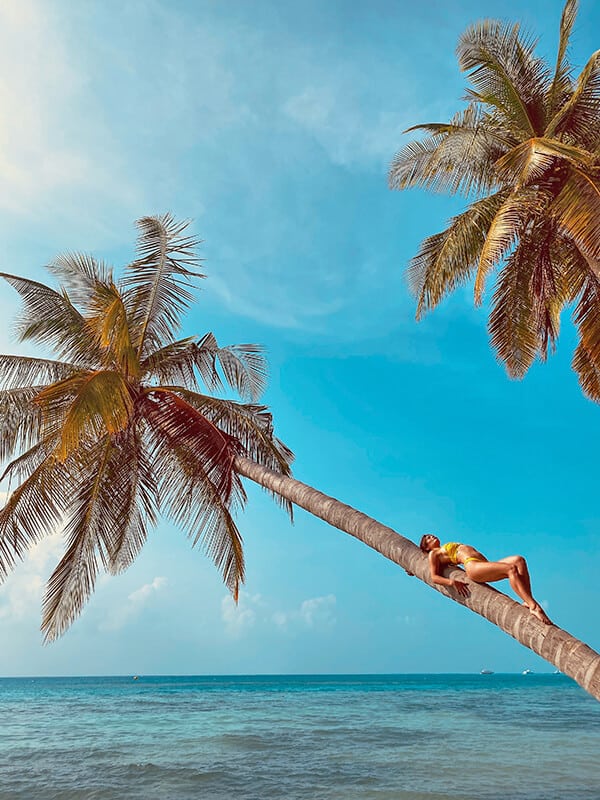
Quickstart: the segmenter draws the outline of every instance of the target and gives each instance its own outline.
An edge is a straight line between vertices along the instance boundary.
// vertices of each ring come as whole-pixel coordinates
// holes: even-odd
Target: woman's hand
[[[454,589],[462,596],[467,597],[470,595],[470,590],[468,585],[462,581],[451,579],[451,584]]]

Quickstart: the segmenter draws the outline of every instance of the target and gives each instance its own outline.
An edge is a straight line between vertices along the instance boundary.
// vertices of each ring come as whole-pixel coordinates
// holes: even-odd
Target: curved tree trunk
[[[469,583],[470,596],[465,598],[431,582],[427,558],[414,543],[361,512],[296,480],[268,469],[244,457],[236,457],[235,468],[239,474],[292,502],[335,527],[353,536],[410,572],[434,589],[484,617],[573,679],[596,699],[600,700],[600,655],[585,644],[556,626],[543,624],[520,604],[486,584]],[[463,571],[452,567],[446,574],[465,579]]]

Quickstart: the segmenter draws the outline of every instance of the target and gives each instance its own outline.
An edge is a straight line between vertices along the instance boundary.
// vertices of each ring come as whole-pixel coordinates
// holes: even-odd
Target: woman
[[[467,597],[469,593],[468,585],[462,581],[444,577],[441,573],[447,565],[462,565],[469,579],[478,583],[496,582],[507,577],[514,592],[523,600],[523,604],[544,624],[552,624],[550,620],[540,605],[532,596],[530,578],[526,562],[522,556],[510,556],[491,563],[478,551],[470,545],[452,542],[441,545],[439,538],[432,534],[426,534],[421,538],[420,547],[424,553],[428,553],[432,580],[436,584],[450,587]]]

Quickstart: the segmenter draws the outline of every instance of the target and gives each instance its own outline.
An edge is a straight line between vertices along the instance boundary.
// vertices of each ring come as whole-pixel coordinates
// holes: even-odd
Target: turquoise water
[[[0,800],[127,800],[131,799],[282,800],[582,800],[600,800],[600,705],[563,675],[411,675],[388,676],[146,677],[0,679]]]

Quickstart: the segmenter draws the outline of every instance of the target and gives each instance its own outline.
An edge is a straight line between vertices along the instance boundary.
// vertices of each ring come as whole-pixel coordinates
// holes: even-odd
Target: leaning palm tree
[[[435,307],[450,292],[473,279],[476,305],[482,302],[487,278],[497,272],[489,317],[490,342],[512,378],[522,378],[537,357],[543,361],[556,346],[562,308],[574,303],[574,320],[580,337],[572,361],[585,394],[600,403],[600,128],[600,51],[595,52],[575,80],[566,53],[578,6],[577,0],[567,0],[561,19],[558,54],[553,68],[535,54],[536,41],[521,32],[519,25],[487,20],[471,25],[460,38],[457,49],[459,65],[470,77],[466,107],[448,123],[420,124],[408,130],[425,132],[426,137],[406,144],[393,161],[388,178],[392,189],[419,187],[462,194],[472,201],[466,210],[452,219],[447,229],[425,239],[409,267],[409,281],[417,299],[417,318]]]
[[[290,510],[294,503],[355,537],[431,585],[426,558],[412,542],[360,512],[290,477],[291,451],[274,436],[271,414],[256,401],[265,381],[265,365],[260,348],[254,345],[220,348],[213,335],[176,339],[181,315],[192,298],[189,285],[199,266],[195,251],[196,240],[186,235],[185,227],[168,215],[140,219],[139,255],[118,281],[109,266],[76,253],[59,258],[49,267],[62,283],[60,291],[21,277],[2,275],[25,300],[18,329],[21,340],[33,340],[56,350],[57,360],[10,355],[0,355],[0,457],[9,462],[2,477],[17,484],[0,513],[0,577],[4,579],[27,551],[44,537],[62,528],[66,544],[65,553],[49,580],[43,607],[42,629],[48,642],[62,634],[79,613],[92,591],[100,565],[113,574],[128,568],[144,544],[148,531],[162,514],[174,520],[197,543],[203,543],[235,598],[244,575],[242,541],[233,516],[246,500],[240,476],[249,478],[268,490]],[[549,629],[508,597],[486,586],[475,585],[469,598],[453,597],[545,657],[600,699],[600,655],[556,627]],[[212,393],[223,385],[221,378],[251,403],[215,398]],[[433,587],[450,597],[443,587]]]
[[[18,558],[43,537],[62,526],[67,544],[65,554],[50,578],[44,602],[42,628],[48,641],[62,634],[78,614],[93,589],[99,565],[116,574],[134,561],[159,515],[165,515],[186,531],[194,544],[203,543],[236,599],[244,573],[242,541],[232,513],[245,502],[244,488],[232,464],[239,453],[288,475],[292,452],[273,435],[271,416],[264,406],[216,398],[200,389],[220,389],[222,379],[241,395],[255,401],[265,384],[265,362],[259,346],[251,345],[219,347],[214,335],[176,339],[182,313],[193,299],[188,283],[198,273],[197,241],[186,234],[186,225],[168,216],[139,220],[138,256],[118,282],[109,266],[83,254],[68,254],[57,259],[48,268],[63,282],[59,291],[22,277],[1,274],[24,299],[24,312],[18,324],[20,341],[32,340],[54,349],[59,360],[0,355],[1,410],[0,459],[11,459],[1,479],[18,483],[0,514],[0,572],[5,576]]]

